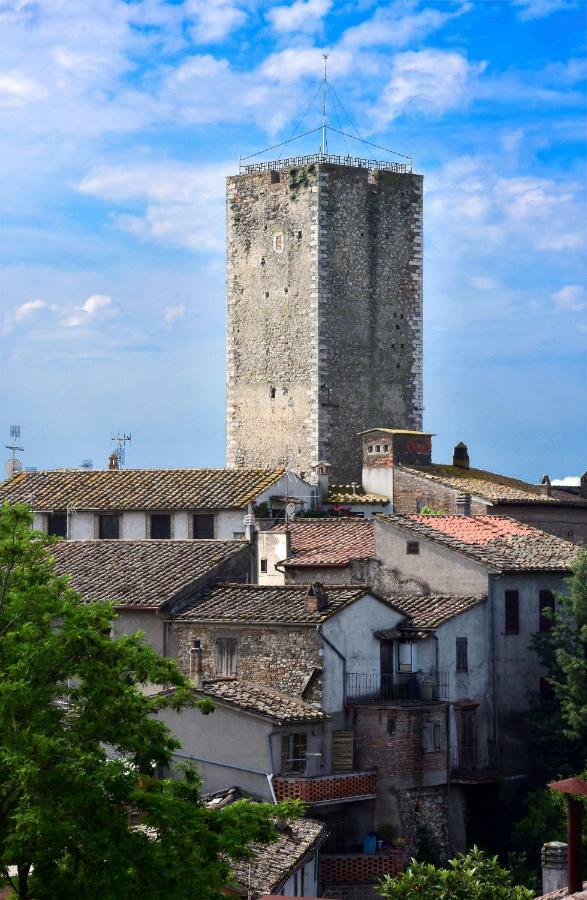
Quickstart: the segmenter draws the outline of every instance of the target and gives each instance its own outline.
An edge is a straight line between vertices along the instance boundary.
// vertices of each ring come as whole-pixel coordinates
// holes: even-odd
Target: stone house
[[[255,534],[257,578],[258,584],[312,583],[316,581],[326,584],[366,584],[368,562],[374,557],[374,525],[372,520],[349,517],[328,518],[299,518],[286,525],[277,525],[267,531],[261,530]]]
[[[461,443],[455,447],[452,464],[432,463],[432,437],[431,433],[385,428],[373,428],[363,433],[363,457],[362,486],[365,491],[378,493],[391,497],[393,512],[407,515],[420,513],[425,507],[448,514],[507,516],[579,544],[587,543],[587,472],[582,476],[580,494],[576,495],[553,488],[547,475],[538,485],[471,467],[467,447]]]
[[[284,517],[287,503],[294,502],[298,509],[309,508],[314,504],[314,489],[295,475],[282,469],[168,469],[136,470],[115,468],[107,470],[57,470],[20,473],[0,484],[0,502],[29,504],[35,514],[34,528],[65,538],[78,540],[109,539],[137,540],[142,539],[214,539],[227,540],[245,537],[244,517],[250,506],[263,504],[274,517]]]
[[[248,581],[250,569],[250,544],[246,541],[189,540],[142,540],[70,540],[55,542],[51,549],[58,575],[68,575],[73,588],[79,592],[84,602],[111,600],[115,602],[117,615],[114,628],[115,634],[132,634],[140,630],[157,652],[167,656],[166,621],[170,611],[185,609],[202,588],[218,578],[227,578],[233,581]]]

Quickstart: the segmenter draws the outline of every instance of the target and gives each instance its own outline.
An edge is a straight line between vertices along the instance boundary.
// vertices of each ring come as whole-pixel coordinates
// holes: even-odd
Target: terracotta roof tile
[[[311,704],[271,687],[255,682],[250,682],[237,679],[215,679],[203,682],[202,694],[248,711],[257,713],[272,720],[279,725],[297,722],[320,721],[328,718],[322,711]]]
[[[374,525],[370,519],[334,517],[332,518],[304,518],[296,520],[288,526],[277,526],[272,530],[283,532],[290,528],[292,554],[284,565],[288,567],[347,567],[353,559],[368,559],[374,557]]]
[[[249,544],[245,541],[183,540],[139,540],[133,541],[111,540],[57,541],[51,548],[59,575],[70,575],[73,588],[80,593],[85,603],[113,599],[119,606],[128,607],[144,606],[156,608],[191,587],[230,557],[245,551]]]
[[[264,622],[269,623],[278,622],[314,625],[325,620],[343,608],[369,592],[368,587],[344,586],[325,586],[329,601],[326,610],[309,614],[306,610],[305,602],[309,585],[262,586],[253,584],[218,584],[203,594],[202,598],[193,608],[173,617],[178,620],[228,622]]]
[[[418,515],[404,516],[395,514],[378,516],[381,520],[464,553],[486,566],[502,571],[549,571],[568,572],[581,548],[569,542],[507,517],[495,516],[426,516]]]
[[[359,487],[355,490],[351,484],[331,484],[328,491],[327,504],[362,505],[386,505],[390,503],[390,498],[379,494],[365,492],[364,488]]]
[[[540,494],[540,486],[499,474],[473,468],[466,469],[458,466],[439,464],[431,464],[426,466],[414,467],[402,467],[404,470],[427,479],[447,485],[461,492],[477,496],[494,503],[527,504],[525,503],[550,504],[562,503],[587,506],[587,501],[582,498],[554,488],[550,497]]]
[[[25,503],[38,510],[64,510],[70,505],[79,510],[175,510],[244,508],[284,474],[284,469],[203,468],[199,469],[57,470],[33,472],[23,472],[0,484],[0,502]]]
[[[410,620],[408,624],[423,628],[435,628],[464,612],[469,610],[482,603],[488,598],[484,595],[474,595],[468,596],[428,594],[430,595],[405,595],[393,597],[394,601]]]

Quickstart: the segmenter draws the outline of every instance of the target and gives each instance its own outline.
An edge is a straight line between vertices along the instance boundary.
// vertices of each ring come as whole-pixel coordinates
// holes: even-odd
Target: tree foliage
[[[500,866],[496,857],[490,857],[474,846],[467,854],[460,854],[448,863],[448,868],[440,868],[428,863],[423,863],[412,860],[408,870],[398,877],[385,876],[380,883],[379,892],[381,896],[390,900],[413,900],[416,896],[420,900],[531,900],[533,892],[524,887],[514,885],[509,872]]]
[[[212,710],[208,701],[196,703],[189,685],[173,660],[160,657],[138,635],[110,638],[115,612],[111,603],[83,604],[64,577],[57,577],[50,554],[51,539],[31,530],[31,515],[25,507],[4,506],[0,513],[0,873],[7,879],[10,866],[16,866],[19,874],[10,880],[19,898],[127,900],[141,896],[179,900],[217,898],[230,873],[227,857],[246,858],[252,841],[267,842],[276,837],[271,815],[296,812],[293,807],[238,802],[219,810],[209,810],[201,801],[199,779],[193,770],[174,780],[155,779],[155,767],[168,765],[178,744],[167,727],[152,714],[165,707],[199,706],[202,714]],[[147,684],[171,686],[171,691],[149,695],[140,689]],[[139,826],[129,816],[134,809]]]

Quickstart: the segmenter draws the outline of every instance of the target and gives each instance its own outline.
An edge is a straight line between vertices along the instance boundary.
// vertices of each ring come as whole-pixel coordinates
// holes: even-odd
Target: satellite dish
[[[5,471],[8,477],[12,477],[12,476],[21,472],[23,467],[21,461],[16,458],[10,458],[5,464]]]
[[[295,517],[296,509],[296,505],[293,503],[288,503],[286,506],[286,517],[289,521]]]

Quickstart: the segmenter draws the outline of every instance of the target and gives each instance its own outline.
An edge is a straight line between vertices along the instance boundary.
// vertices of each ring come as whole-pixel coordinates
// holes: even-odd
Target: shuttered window
[[[505,592],[505,634],[519,634],[519,595],[517,590],[509,590]]]
[[[541,590],[539,593],[539,631],[542,633],[547,633],[551,631],[554,623],[552,617],[544,614],[545,609],[554,612],[555,608],[555,598],[553,593],[549,590]]]
[[[422,728],[422,746],[423,752],[439,752],[441,749],[441,726],[440,722],[430,721],[424,721]]]
[[[466,637],[456,637],[456,672],[468,672],[468,645]]]
[[[337,731],[332,734],[332,768],[334,773],[353,771],[353,752],[354,744],[352,731]]]
[[[219,638],[216,642],[216,674],[221,676],[230,677],[235,677],[237,673],[237,640],[234,638]]]

